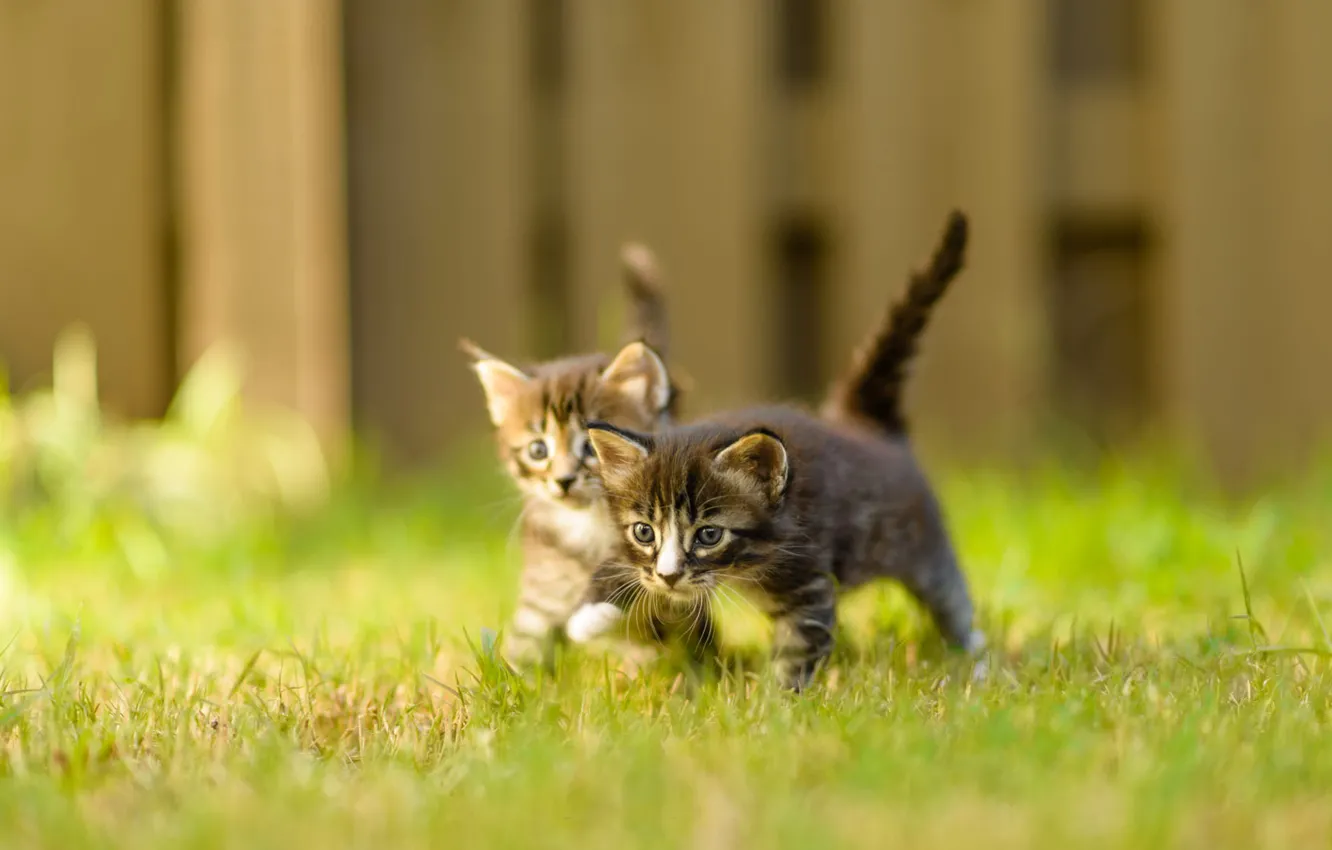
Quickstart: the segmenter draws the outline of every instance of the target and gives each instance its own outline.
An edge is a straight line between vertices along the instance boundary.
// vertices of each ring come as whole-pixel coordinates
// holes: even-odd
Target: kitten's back
[[[780,679],[789,687],[802,688],[832,649],[838,593],[877,578],[897,579],[927,608],[948,643],[975,652],[985,643],[972,628],[973,609],[967,584],[951,547],[941,510],[905,439],[856,422],[831,422],[794,407],[769,407],[721,414],[652,435],[636,434],[597,422],[591,431],[612,511],[634,537],[621,542],[616,561],[598,573],[588,605],[615,607],[614,598],[625,586],[640,586],[657,595],[708,593],[719,582],[735,582],[774,619],[774,654]]]
[[[797,407],[775,406],[722,414],[670,432],[690,443],[702,437],[722,446],[748,432],[763,429],[780,439],[788,452],[790,483],[775,523],[806,544],[820,567],[834,573],[844,586],[852,587],[879,576],[906,578],[952,556],[942,513],[935,496],[906,439],[852,422],[829,421]]]
[[[789,454],[793,480],[807,479],[810,486],[818,486],[821,495],[829,495],[842,484],[853,485],[855,490],[890,488],[908,478],[913,486],[927,486],[905,438],[870,428],[853,421],[829,421],[797,406],[775,405],[719,414],[702,420],[697,425],[675,430],[685,432],[690,428],[717,431],[717,442],[724,442],[746,432],[761,429],[772,433],[782,440]]]

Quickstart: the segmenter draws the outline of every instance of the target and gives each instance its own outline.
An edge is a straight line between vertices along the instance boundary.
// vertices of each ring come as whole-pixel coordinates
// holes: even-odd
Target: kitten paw
[[[962,647],[966,652],[973,655],[978,654],[984,650],[987,645],[987,641],[983,633],[978,630],[972,630],[964,642]]]
[[[581,606],[568,620],[565,627],[566,634],[571,642],[579,644],[586,643],[608,632],[624,618],[624,612],[613,604],[603,602]]]
[[[505,637],[502,649],[502,656],[511,666],[519,669],[530,668],[542,663],[546,655],[546,647],[543,641],[534,637],[519,635]]]
[[[965,651],[975,659],[970,679],[974,684],[983,682],[988,678],[989,670],[988,658],[981,656],[987,645],[986,637],[978,630],[973,630],[964,644]]]

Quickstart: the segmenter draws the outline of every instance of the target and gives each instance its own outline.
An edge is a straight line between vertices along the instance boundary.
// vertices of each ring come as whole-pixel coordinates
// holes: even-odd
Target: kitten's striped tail
[[[652,251],[641,243],[628,243],[621,250],[621,260],[625,285],[629,298],[629,320],[625,342],[643,341],[664,361],[669,362],[670,331],[660,268]],[[670,369],[670,395],[665,412],[671,420],[679,416],[680,398],[691,386],[688,376],[677,367],[673,365]]]
[[[952,211],[929,265],[912,273],[905,296],[891,306],[884,324],[858,351],[851,371],[833,390],[824,406],[824,416],[836,419],[852,418],[873,423],[894,435],[905,434],[907,427],[902,401],[903,388],[909,365],[917,350],[917,342],[927,323],[933,308],[963,267],[968,237],[968,219],[959,211]]]
[[[629,243],[622,248],[621,257],[625,286],[629,297],[630,319],[628,327],[628,341],[643,341],[664,360],[668,357],[669,337],[669,326],[664,297],[661,286],[661,273],[653,252],[641,243]]]

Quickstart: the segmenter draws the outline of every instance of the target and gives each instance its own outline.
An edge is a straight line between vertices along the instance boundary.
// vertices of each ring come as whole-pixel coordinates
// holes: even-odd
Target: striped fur
[[[864,426],[830,423],[793,408],[771,408],[726,415],[648,435],[594,422],[589,436],[602,464],[602,478],[613,517],[622,531],[617,552],[598,570],[583,601],[584,607],[614,603],[631,612],[637,607],[684,611],[698,645],[711,643],[713,629],[706,610],[710,597],[728,587],[750,597],[774,619],[774,660],[780,681],[788,688],[804,689],[833,648],[838,593],[882,577],[898,580],[926,607],[947,642],[974,652],[984,643],[973,629],[973,609],[966,581],[957,563],[938,503],[905,442]]]
[[[838,592],[881,576],[898,580],[926,607],[947,642],[974,652],[985,644],[974,628],[970,592],[952,549],[943,516],[927,480],[910,451],[902,395],[908,367],[931,312],[963,265],[968,236],[967,218],[953,212],[929,266],[912,274],[905,296],[891,307],[883,325],[859,350],[850,373],[832,389],[818,419],[794,409],[772,409],[720,416],[686,428],[669,428],[654,436],[625,430],[610,423],[594,425],[589,437],[599,457],[611,512],[622,532],[617,551],[595,575],[579,612],[613,601],[620,606],[694,610],[695,640],[702,646],[714,637],[705,600],[728,585],[755,597],[774,619],[774,659],[780,681],[792,689],[804,688],[833,648]],[[714,546],[698,546],[702,529],[721,536]],[[648,527],[653,541],[645,544],[634,531]]]
[[[668,325],[655,262],[643,246],[629,246],[624,251],[625,282],[630,298],[630,342],[614,357],[598,354],[566,357],[518,368],[464,340],[462,344],[483,387],[501,462],[523,495],[522,538],[524,564],[515,612],[505,634],[504,651],[513,662],[524,665],[545,659],[585,589],[592,572],[613,548],[616,537],[603,497],[595,459],[587,440],[587,422],[601,419],[637,429],[652,430],[670,419],[680,394],[653,346],[667,345]]]

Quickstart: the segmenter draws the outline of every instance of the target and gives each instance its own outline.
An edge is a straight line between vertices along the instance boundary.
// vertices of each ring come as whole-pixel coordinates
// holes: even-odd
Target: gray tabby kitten
[[[614,358],[601,354],[570,356],[519,368],[488,353],[466,340],[461,343],[484,390],[500,458],[525,498],[521,521],[524,562],[517,608],[505,636],[504,651],[509,660],[522,666],[548,659],[551,648],[587,586],[591,574],[614,548],[619,534],[608,513],[597,471],[598,461],[587,438],[587,423],[598,420],[649,432],[672,418],[679,392],[657,352],[666,350],[668,328],[656,263],[645,246],[626,246],[622,257],[631,310],[631,341]]]
[[[947,642],[975,653],[985,642],[973,628],[973,606],[936,498],[911,452],[901,409],[902,379],[930,310],[961,266],[968,230],[964,216],[954,212],[930,267],[914,276],[905,298],[891,310],[886,327],[859,357],[857,370],[833,393],[821,418],[795,408],[770,408],[727,414],[649,434],[606,423],[591,423],[588,436],[601,464],[601,477],[621,539],[617,553],[598,570],[566,631],[574,642],[587,640],[617,623],[641,601],[651,608],[685,608],[696,628],[691,638],[698,647],[710,646],[714,634],[706,603],[718,585],[728,584],[750,596],[775,622],[774,651],[778,678],[788,689],[803,689],[833,648],[838,594],[882,576],[898,580],[927,608]]]

